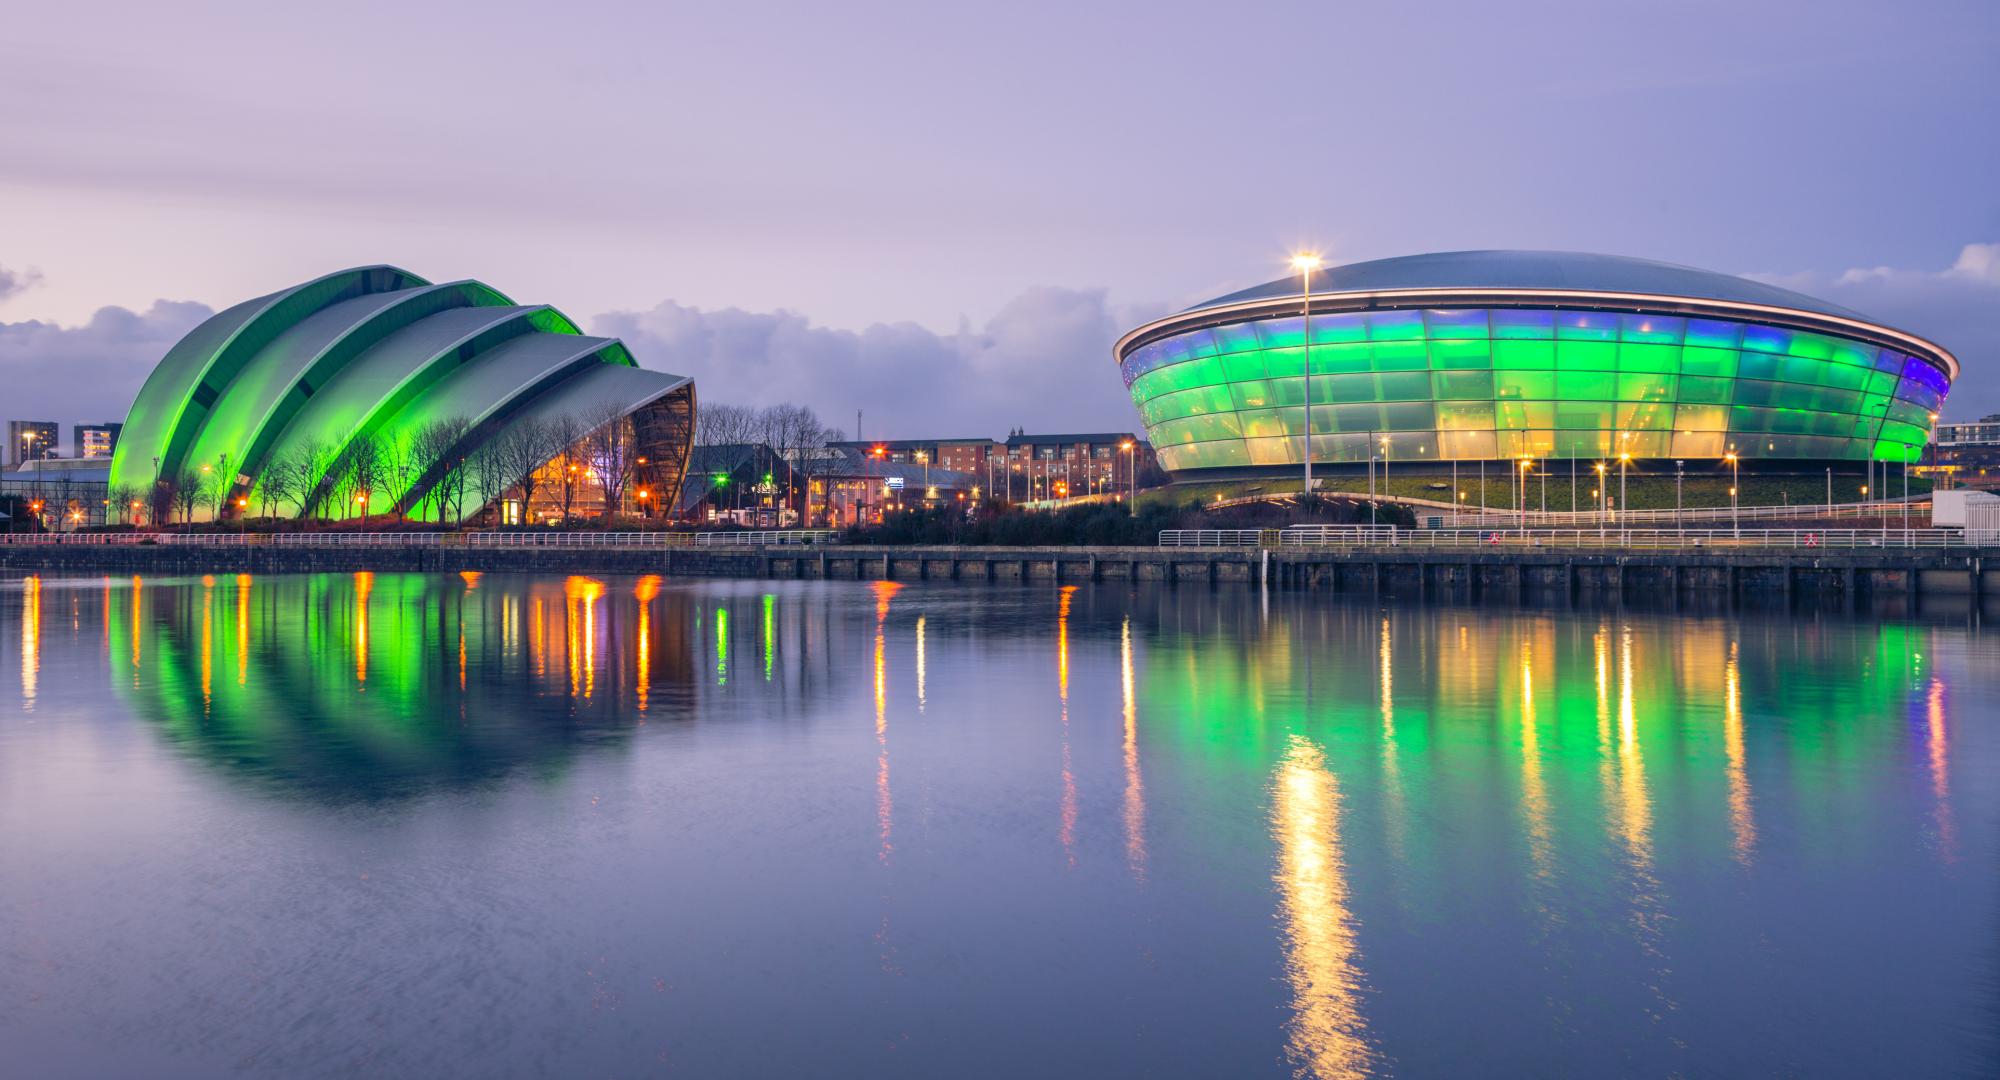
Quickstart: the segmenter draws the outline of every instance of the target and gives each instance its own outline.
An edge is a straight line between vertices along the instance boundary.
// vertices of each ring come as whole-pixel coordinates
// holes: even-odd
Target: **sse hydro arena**
[[[1361,468],[1374,455],[1399,464],[1533,458],[1720,460],[1734,452],[1744,468],[1786,471],[1883,461],[1917,462],[1959,366],[1945,348],[1857,313],[1783,288],[1692,268],[1615,256],[1513,251],[1471,251],[1410,256],[1332,267],[1276,281],[1221,297],[1139,327],[1118,341],[1114,353],[1163,467],[1183,480],[1288,474],[1302,463],[1310,380],[1312,463]]]

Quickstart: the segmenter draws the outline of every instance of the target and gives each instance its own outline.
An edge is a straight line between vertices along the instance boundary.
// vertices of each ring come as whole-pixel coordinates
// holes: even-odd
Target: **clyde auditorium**
[[[1371,456],[1412,463],[1534,458],[1720,460],[1733,453],[1744,467],[1773,471],[1919,459],[1959,365],[1948,350],[1853,311],[1780,287],[1691,268],[1610,255],[1471,250],[1394,258],[1320,269],[1230,294],[1136,328],[1116,343],[1115,356],[1163,467],[1183,478],[1276,475],[1302,465],[1310,380],[1312,463],[1362,468]]]

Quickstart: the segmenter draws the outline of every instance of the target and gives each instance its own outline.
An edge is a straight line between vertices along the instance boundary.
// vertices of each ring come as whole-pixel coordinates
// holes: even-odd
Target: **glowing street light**
[[[1304,499],[1310,501],[1313,491],[1311,456],[1312,417],[1311,382],[1311,355],[1310,302],[1312,273],[1321,267],[1322,261],[1318,253],[1303,252],[1292,255],[1291,266],[1301,277],[1304,353],[1304,398],[1305,422],[1303,426]]]
[[[1739,478],[1739,459],[1732,446],[1725,455],[1725,461],[1731,466],[1732,480],[1730,491],[1732,514],[1732,536],[1740,539],[1740,522],[1738,496]],[[1864,486],[1863,491],[1865,495],[1866,488]]]

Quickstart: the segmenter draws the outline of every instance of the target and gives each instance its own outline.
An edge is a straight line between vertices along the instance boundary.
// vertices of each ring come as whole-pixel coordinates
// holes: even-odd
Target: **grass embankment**
[[[1261,495],[1293,495],[1299,491],[1301,480],[1247,480],[1175,484],[1141,492],[1136,506],[1141,512],[1150,506],[1174,507]],[[1742,475],[1738,504],[1743,507],[1789,505],[1807,508],[1825,503],[1827,496],[1826,476],[1820,475]],[[1625,501],[1629,509],[1673,509],[1676,504],[1675,475],[1630,471],[1625,478]],[[1571,477],[1566,464],[1543,474],[1531,475],[1526,482],[1528,509],[1561,512],[1573,509]],[[1393,465],[1386,486],[1378,473],[1375,490],[1391,496],[1452,502],[1451,474],[1397,475]],[[1688,474],[1683,480],[1680,505],[1687,508],[1729,506],[1729,480],[1726,470],[1721,476]],[[1519,504],[1506,468],[1494,462],[1487,467],[1484,486],[1484,506],[1503,510]],[[1598,507],[1595,472],[1580,466],[1575,479],[1574,509],[1587,512]],[[1863,475],[1852,473],[1833,476],[1833,502],[1846,503],[1862,501]],[[1480,474],[1476,465],[1459,467],[1458,484],[1464,506],[1481,506]],[[1367,476],[1340,476],[1320,479],[1321,493],[1367,494],[1369,487]],[[1911,476],[1908,491],[1912,496],[1929,493],[1930,481]],[[1619,499],[1619,477],[1615,468],[1607,473],[1613,504]],[[1902,477],[1892,472],[1887,493],[1893,498],[1902,494]]]

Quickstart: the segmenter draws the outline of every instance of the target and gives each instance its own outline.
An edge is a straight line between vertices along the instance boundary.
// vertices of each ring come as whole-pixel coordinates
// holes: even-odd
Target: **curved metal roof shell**
[[[434,420],[461,419],[469,424],[460,455],[502,432],[519,418],[586,408],[595,416],[617,407],[629,414],[691,380],[640,370],[619,340],[582,335],[575,323],[550,307],[519,305],[484,284],[466,280],[436,285],[396,267],[373,266],[345,270],[233,306],[205,321],[175,345],[147,379],[126,418],[133,436],[121,439],[111,464],[111,483],[156,499],[176,477],[205,467],[234,475],[230,499],[254,490],[260,470],[285,455],[316,449],[323,467],[342,460],[360,438],[413,433]],[[407,489],[370,491],[370,513],[406,507],[422,495],[422,480]]]
[[[1311,292],[1313,313],[1412,307],[1490,306],[1507,304],[1623,310],[1656,310],[1723,315],[1848,336],[1892,346],[1933,360],[1955,380],[1960,370],[1955,356],[1932,341],[1885,325],[1855,311],[1789,289],[1707,270],[1623,256],[1547,251],[1479,250],[1421,254],[1326,267],[1312,273]],[[1181,330],[1266,312],[1297,311],[1302,299],[1302,282],[1296,274],[1209,300],[1129,331],[1114,347],[1114,357],[1122,360],[1134,347]]]

